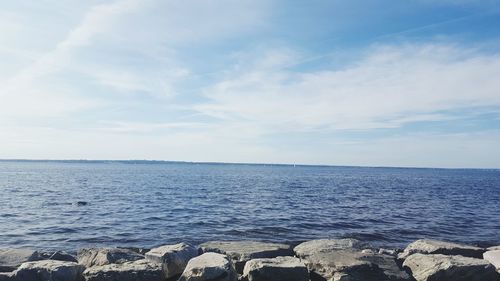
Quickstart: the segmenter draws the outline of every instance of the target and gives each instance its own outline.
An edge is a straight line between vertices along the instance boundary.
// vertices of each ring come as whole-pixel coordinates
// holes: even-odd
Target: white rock
[[[305,281],[309,281],[309,273],[304,263],[300,259],[293,257],[275,257],[277,258],[261,259],[252,259],[246,263],[243,272],[243,276],[249,281]]]
[[[292,256],[293,252],[290,245],[273,243],[269,243],[253,241],[212,241],[201,244],[200,247],[204,253],[209,252],[214,252],[228,255],[232,260],[238,273],[242,273],[245,264],[248,260],[258,258],[274,258],[280,256]]]
[[[416,253],[429,254],[458,255],[469,257],[481,258],[485,250],[482,248],[466,245],[448,242],[435,240],[426,239],[422,239],[414,242],[408,245],[403,252],[398,255],[398,259],[404,259],[411,255]]]
[[[496,268],[500,273],[500,250],[494,250],[492,251],[488,251],[483,254],[483,258],[489,262],[496,267]]]
[[[226,255],[215,253],[205,253],[190,260],[178,281],[237,281],[237,274],[230,258]]]
[[[418,281],[496,281],[500,280],[500,275],[497,274],[494,267],[485,260],[456,255],[428,254],[415,253],[407,257],[402,265],[410,269],[414,278]]]
[[[163,272],[160,264],[150,262],[144,259],[131,262],[127,262],[119,264],[109,264],[101,266],[96,266],[88,268],[82,273],[86,281],[163,281],[164,279]]]
[[[186,243],[179,243],[172,245],[167,245],[155,248],[146,253],[145,256],[147,260],[161,264],[163,269],[164,275],[167,279],[180,274],[183,272],[189,260],[197,256],[199,251],[198,248]]]
[[[80,280],[83,271],[85,267],[75,262],[62,261],[54,260],[42,260],[40,261],[36,261],[23,263],[14,273],[15,280],[30,281],[76,281]]]
[[[298,257],[303,258],[313,254],[324,252],[330,252],[333,250],[340,250],[353,249],[362,250],[367,245],[359,240],[347,238],[345,239],[320,239],[308,241],[300,244],[294,248],[294,252]]]
[[[0,271],[12,271],[18,268],[22,263],[31,261],[35,261],[39,259],[39,252],[29,249],[18,249],[6,248],[4,249],[0,249]]]
[[[78,263],[85,265],[86,267],[99,266],[116,263],[121,263],[143,259],[145,257],[133,251],[127,249],[111,248],[86,248],[78,251],[77,257]]]

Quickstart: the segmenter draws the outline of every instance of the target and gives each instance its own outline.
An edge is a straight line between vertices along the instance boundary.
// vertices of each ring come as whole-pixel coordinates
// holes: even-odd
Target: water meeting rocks
[[[442,241],[426,239],[420,239],[408,245],[403,252],[398,255],[399,259],[405,259],[409,256],[416,253],[429,254],[458,255],[468,257],[481,258],[485,250],[482,248],[466,245]]]
[[[82,264],[87,267],[107,265],[108,264],[121,263],[143,259],[145,257],[133,251],[127,249],[113,248],[88,248],[79,250],[77,256],[78,263]]]
[[[40,261],[36,261],[23,263],[14,273],[12,280],[19,281],[79,281],[81,274],[86,267],[75,262],[71,262],[54,260],[42,260]]]
[[[165,278],[169,278],[173,277],[182,273],[190,260],[195,257],[198,256],[199,252],[198,248],[186,243],[180,243],[172,245],[165,245],[160,247],[154,248],[145,254],[146,259],[152,262],[158,263],[162,265],[163,270]]]
[[[367,246],[367,244],[355,239],[346,238],[344,239],[318,239],[305,242],[298,245],[293,249],[296,255],[301,258],[304,258],[313,254],[322,253],[327,253],[336,250],[355,249],[362,250]]]
[[[178,281],[237,281],[237,274],[230,258],[226,255],[217,253],[209,252],[201,255],[190,260]]]
[[[403,266],[410,269],[415,280],[420,281],[499,281],[500,277],[493,266],[486,260],[456,255],[428,254],[423,254],[417,253],[407,257],[403,264]]]
[[[153,263],[143,259],[144,260],[139,260],[130,262],[126,262],[119,264],[110,264],[99,266],[95,266],[88,268],[83,272],[83,276],[86,281],[163,281],[164,277],[161,264]]]
[[[246,263],[243,272],[243,276],[246,280],[251,281],[309,281],[309,273],[304,263],[299,258],[284,256],[279,257],[264,259],[252,259]]]
[[[40,255],[37,251],[29,249],[16,249],[7,248],[3,249],[0,249],[0,272],[7,272],[12,271],[18,268],[22,263],[31,261],[35,261],[40,259]]]
[[[262,258],[274,258],[280,256],[293,256],[292,246],[284,244],[270,243],[251,241],[210,241],[212,242],[207,242],[200,245],[201,250],[205,253],[208,252],[214,252],[228,255],[232,260],[235,265],[237,272],[241,274],[243,272],[243,268],[246,262],[251,259]]]

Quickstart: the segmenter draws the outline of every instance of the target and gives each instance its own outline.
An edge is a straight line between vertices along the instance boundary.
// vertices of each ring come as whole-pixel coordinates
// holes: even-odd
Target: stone
[[[480,259],[456,255],[430,254],[423,254],[417,253],[407,257],[403,264],[403,266],[411,270],[413,277],[418,281],[496,281],[500,280],[500,276],[496,273],[495,269],[488,261]]]
[[[390,255],[396,257],[398,253],[398,251],[393,249],[390,249],[380,248],[378,252],[380,254]]]
[[[190,260],[178,281],[237,281],[237,274],[230,258],[226,255],[212,252],[208,252],[201,255]]]
[[[417,253],[428,254],[458,255],[468,257],[481,258],[485,250],[482,248],[466,245],[448,242],[435,240],[425,239],[421,239],[409,244],[402,253],[401,252],[398,256],[399,259],[406,259],[410,255]]]
[[[243,277],[250,281],[309,281],[309,273],[304,263],[299,258],[284,256],[273,258],[253,259],[246,262],[243,272]]]
[[[493,251],[488,251],[483,254],[483,258],[492,264],[497,270],[500,274],[500,250],[491,250]]]
[[[348,238],[343,239],[321,239],[313,240],[302,243],[298,245],[293,249],[297,257],[304,258],[312,254],[323,252],[330,252],[334,250],[357,249],[364,249],[367,245],[359,240]]]
[[[75,256],[72,255],[63,251],[58,251],[54,252],[42,252],[40,255],[40,259],[45,259],[54,260],[65,261],[78,262],[78,261]]]
[[[160,247],[154,248],[145,254],[147,260],[161,264],[163,269],[164,275],[167,279],[181,274],[184,270],[189,260],[197,256],[198,256],[199,252],[198,248],[186,243],[180,243],[172,245],[165,245]]]
[[[39,261],[27,262],[22,264],[14,273],[14,280],[31,281],[78,281],[81,279],[81,275],[85,268],[84,266],[75,262],[52,260],[41,260]]]
[[[29,249],[16,249],[6,248],[4,249],[0,249],[0,272],[9,272],[14,270],[18,268],[22,263],[26,262],[39,260],[39,254],[37,251]]]
[[[0,281],[15,281],[14,273],[12,272],[0,272]]]
[[[212,241],[201,244],[200,247],[203,253],[214,252],[228,255],[232,260],[238,273],[242,274],[245,263],[250,259],[263,258],[274,258],[280,256],[293,256],[292,248],[290,245],[273,243],[269,243],[253,241]]]
[[[127,249],[111,248],[88,248],[79,250],[77,256],[78,263],[85,265],[86,267],[99,266],[116,263],[121,263],[143,259],[145,257],[133,251]]]
[[[500,250],[500,246],[494,246],[487,248],[487,251],[491,251]]]
[[[83,276],[86,281],[163,281],[164,279],[162,268],[160,264],[150,262],[145,259],[117,264],[110,264],[99,266],[95,266],[88,268],[83,272]]]

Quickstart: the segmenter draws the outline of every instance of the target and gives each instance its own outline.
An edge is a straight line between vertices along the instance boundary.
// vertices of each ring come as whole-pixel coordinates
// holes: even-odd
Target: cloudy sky
[[[70,1],[41,0],[37,1],[1,1],[0,9],[0,158],[59,159],[130,159],[389,166],[466,167],[500,168],[500,5],[498,1],[464,0],[380,0],[320,1],[259,0],[179,1],[160,0]]]

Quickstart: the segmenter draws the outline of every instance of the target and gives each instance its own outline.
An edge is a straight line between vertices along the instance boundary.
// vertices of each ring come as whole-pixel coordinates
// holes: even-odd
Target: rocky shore
[[[0,249],[0,281],[178,281],[317,281],[321,280],[334,281],[387,281],[391,280],[442,281],[500,281],[500,246],[488,248],[484,248],[436,240],[418,240],[410,244],[404,249],[375,249],[361,241],[353,239],[319,239],[301,243],[297,245],[243,241],[217,241],[207,242],[197,246],[184,243],[166,245],[151,249],[129,248],[93,248],[81,249],[74,255],[59,251],[55,252],[43,252],[27,249]]]

